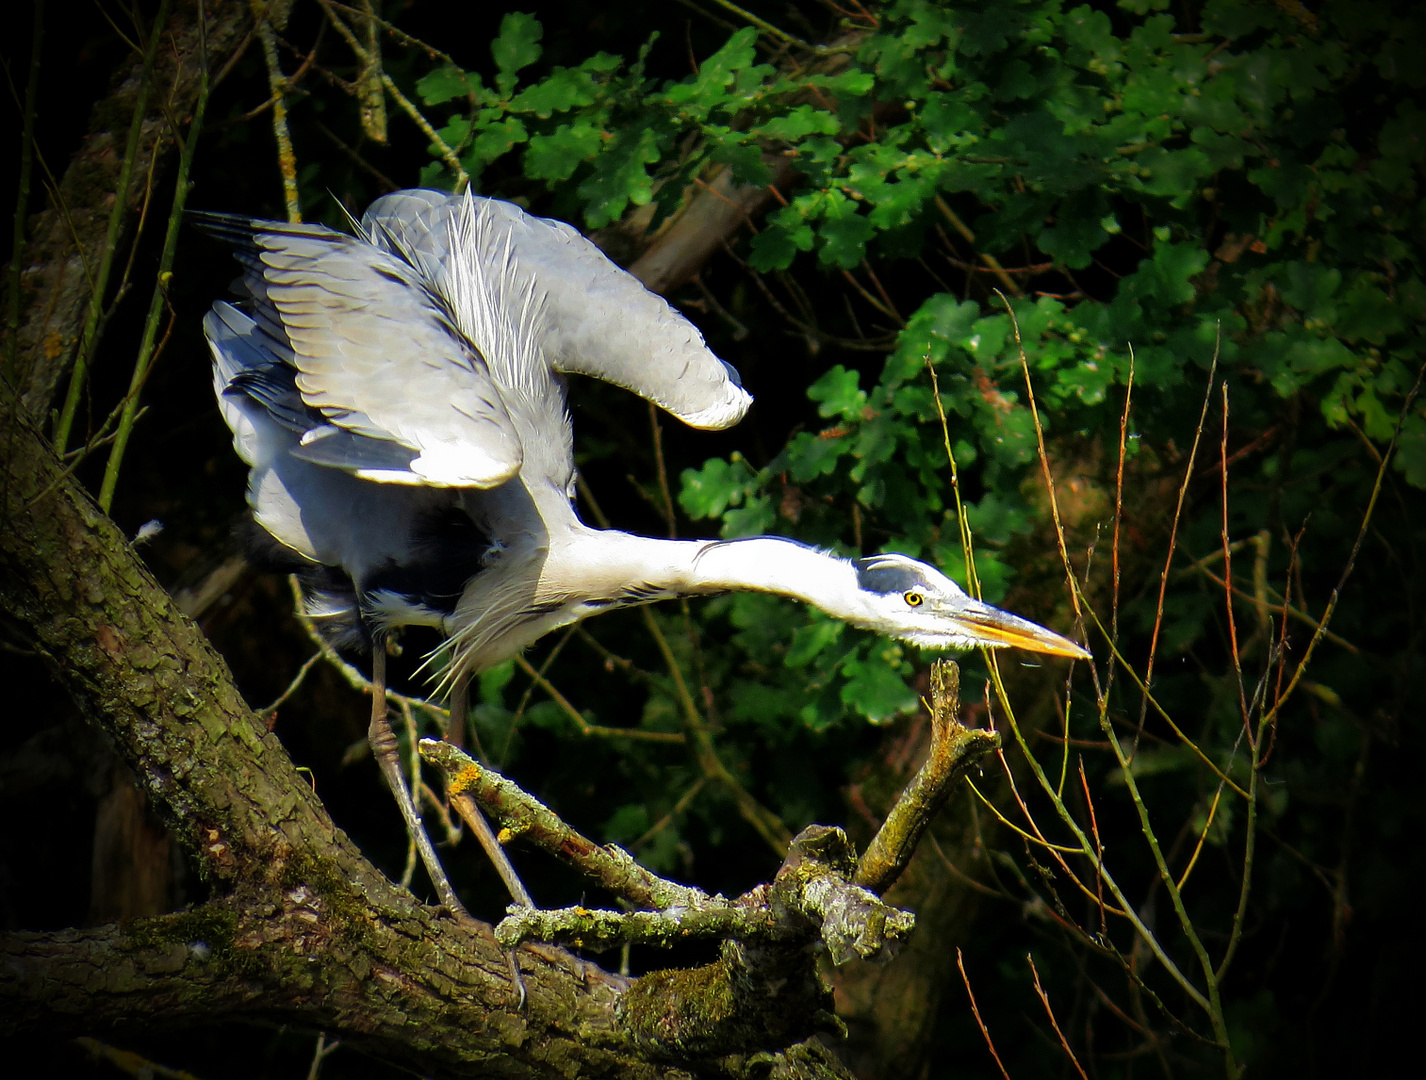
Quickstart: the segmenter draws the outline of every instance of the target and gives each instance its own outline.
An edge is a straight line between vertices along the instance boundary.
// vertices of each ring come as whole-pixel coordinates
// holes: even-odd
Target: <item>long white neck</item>
[[[509,551],[502,558],[508,565],[478,576],[469,584],[447,629],[457,658],[449,677],[481,671],[510,656],[552,630],[606,610],[680,596],[736,591],[762,591],[799,599],[847,621],[867,625],[871,618],[858,589],[855,568],[846,560],[783,539],[765,538],[731,541],[683,541],[648,538],[610,530],[592,530],[572,519],[558,541],[523,552]]]
[[[855,569],[849,561],[784,539],[768,537],[729,541],[674,541],[641,537],[610,530],[587,535],[569,549],[572,562],[566,574],[560,572],[565,567],[551,566],[551,584],[560,589],[560,578],[579,585],[568,591],[611,598],[650,590],[661,596],[706,594],[727,591],[762,591],[799,599],[846,620],[861,617]]]
[[[846,610],[847,598],[857,593],[855,570],[848,560],[787,540],[766,537],[741,540],[697,543],[683,586],[688,592],[711,592],[727,590],[755,590],[796,598],[845,618],[856,613]]]

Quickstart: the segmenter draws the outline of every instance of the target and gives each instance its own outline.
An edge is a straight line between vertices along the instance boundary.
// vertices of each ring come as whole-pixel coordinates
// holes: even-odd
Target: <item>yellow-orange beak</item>
[[[954,617],[967,635],[975,640],[977,644],[989,647],[1012,647],[1032,652],[1087,660],[1092,658],[1090,653],[1074,642],[1037,624],[988,605],[972,601],[968,607],[956,613]]]

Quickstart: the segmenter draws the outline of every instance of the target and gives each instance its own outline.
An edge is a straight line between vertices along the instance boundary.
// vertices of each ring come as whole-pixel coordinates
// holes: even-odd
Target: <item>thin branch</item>
[[[711,0],[717,5],[733,13],[746,22],[787,45],[791,45],[819,56],[833,55],[855,51],[853,46],[829,46],[812,44],[779,28],[728,0]]]
[[[288,221],[294,223],[301,222],[300,200],[297,185],[297,167],[287,119],[286,93],[289,83],[282,73],[276,45],[275,33],[270,21],[272,5],[268,0],[248,0],[252,9],[268,75],[269,86],[272,96],[273,128],[278,150],[278,162],[283,185],[284,200]]]
[[[168,17],[170,0],[162,0],[145,44],[144,58],[134,108],[104,240],[95,274],[84,326],[76,354],[64,403],[54,429],[53,444],[61,455],[66,449],[81,395],[88,377],[88,371],[97,343],[108,280],[116,255],[125,214],[128,210],[129,192],[144,123],[159,41]]]
[[[1362,521],[1342,573],[1325,609],[1319,627],[1311,639],[1286,688],[1262,720],[1260,727],[1274,723],[1280,711],[1299,683],[1319,643],[1323,639],[1340,598],[1341,593],[1355,566],[1355,561],[1365,540],[1386,475],[1400,438],[1402,427],[1420,390],[1426,369],[1423,365],[1404,401],[1396,422],[1392,437],[1381,459]]]
[[[577,726],[582,735],[606,738],[619,738],[638,741],[679,744],[685,743],[685,736],[678,732],[656,732],[633,728],[616,728],[590,724],[565,696],[539,671],[534,668],[522,655],[516,655],[516,665],[531,678],[532,682],[547,694],[551,699]]]
[[[1023,296],[1023,290],[1019,285],[1004,269],[995,257],[987,253],[979,253],[981,260],[994,274],[1008,292],[1017,297]],[[952,210],[941,195],[937,195],[934,200],[936,206],[951,225],[973,248],[976,242],[975,234]]]
[[[1316,630],[1321,629],[1325,639],[1355,655],[1360,655],[1360,648],[1338,634],[1323,627],[1320,621],[1301,609],[1288,603],[1286,597],[1269,588],[1266,596],[1280,604],[1278,608],[1285,620],[1292,619]],[[1205,565],[1205,561],[1218,559],[1222,553],[1216,553],[1191,562],[1187,568],[1178,573],[1200,573],[1216,586],[1222,587],[1227,583]],[[1232,586],[1233,594],[1244,599],[1256,601],[1257,597],[1236,586]],[[1192,555],[1180,544],[1179,551],[1192,560]]]
[[[383,86],[401,108],[436,148],[443,161],[454,173],[456,182],[453,190],[457,193],[462,193],[469,185],[471,179],[454,151],[420,112],[405,96],[387,73],[383,72],[381,79]]]
[[[1000,736],[992,731],[969,729],[959,723],[959,667],[953,663],[938,659],[931,669],[931,700],[928,707],[932,724],[931,746],[926,760],[904,790],[859,861],[853,881],[881,895],[902,875],[922,836],[959,781],[987,755],[1000,746]]]
[[[1224,601],[1229,633],[1230,655],[1238,691],[1241,717],[1245,730],[1250,724],[1233,603],[1232,568],[1232,557],[1230,549],[1228,516],[1229,510],[1227,446],[1229,418],[1229,396],[1227,379],[1223,379],[1221,386],[1222,408],[1222,422],[1220,446],[1221,478],[1221,536],[1223,563]]]
[[[677,539],[676,514],[667,473],[657,406],[650,400],[647,405],[657,478],[662,499],[661,513],[665,520],[669,539]]]
[[[380,75],[379,84],[408,116],[437,150],[439,156],[456,177],[455,193],[462,193],[469,184],[469,176],[454,151],[417,108],[399,89],[388,73],[383,70]],[[331,23],[352,49],[363,69],[364,79],[379,66],[379,58],[375,56],[370,45],[364,46],[337,13],[337,5],[328,0],[318,0]],[[385,25],[369,9],[365,12],[358,12],[350,8],[343,8],[364,23],[373,33],[376,25]]]
[[[323,636],[305,610],[300,582],[296,575],[289,575],[289,587],[294,600],[294,615],[309,638],[317,647],[328,662],[354,690],[367,695],[371,694],[374,685],[357,668],[343,659]],[[400,707],[404,703],[425,711],[437,719],[443,728],[449,723],[449,711],[424,698],[405,695],[386,686],[385,695],[387,701]]]
[[[1042,986],[1038,972],[1031,955],[1027,954],[1027,961],[1032,971],[1035,990],[1043,1004],[1053,1028],[1060,1041],[1062,1048],[1082,1080],[1088,1080],[1087,1075],[1072,1050],[1057,1021],[1047,995]]]
[[[311,655],[299,668],[296,674],[284,691],[270,704],[257,711],[259,716],[263,717],[269,725],[280,707],[297,691],[316,662],[322,659],[324,654],[319,650]]]
[[[1049,462],[1041,420],[1017,316],[1008,299],[996,290],[1009,316],[1027,389],[1027,399],[1037,440],[1038,456],[1045,484],[1059,551],[1070,586],[1070,593],[1077,621],[1081,623],[1083,618],[1078,599],[1078,591],[1075,587],[1073,568],[1068,555],[1054,481]]]
[[[986,1043],[990,1053],[995,1061],[1004,1080],[1010,1080],[1009,1075],[999,1056],[986,1026],[979,1011],[978,1006],[965,969],[961,948],[957,946],[957,965],[965,984],[973,1015]]]
[[[1152,683],[1158,643],[1165,606],[1167,583],[1197,452],[1206,423],[1221,345],[1221,321],[1217,326],[1214,350],[1210,364],[1202,407],[1185,467],[1172,520],[1165,563],[1160,575],[1159,590],[1144,677],[1142,681],[1143,695],[1140,705],[1139,730],[1143,729],[1149,697],[1148,688]],[[1137,754],[1139,738],[1136,734],[1132,756]]]
[[[1102,865],[1103,859],[1103,847],[1097,824],[1097,818],[1081,755],[1078,761],[1078,770],[1087,807],[1090,815],[1091,831],[1095,845],[1096,860]],[[1107,937],[1107,926],[1106,911],[1103,896],[1103,881],[1096,873],[1097,900],[1100,914],[1101,935]]]
[[[684,813],[706,784],[706,777],[699,776],[676,802],[673,807],[630,845],[633,849],[638,850],[650,840],[672,824]]]
[[[174,140],[181,146],[172,204],[154,286],[139,349],[114,440],[107,461],[97,501],[104,512],[109,512],[125,450],[136,420],[139,392],[146,380],[155,355],[155,344],[160,318],[167,301],[167,290],[174,260],[187,197],[192,187],[189,177],[207,105],[209,86],[205,21],[199,17],[199,85],[192,118],[186,138],[180,130],[176,116],[168,115]],[[150,170],[151,178],[157,170]]]

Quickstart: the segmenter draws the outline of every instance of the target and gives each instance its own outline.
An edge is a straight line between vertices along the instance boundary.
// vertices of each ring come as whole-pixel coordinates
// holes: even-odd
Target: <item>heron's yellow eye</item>
[[[904,599],[907,604],[912,607],[917,607],[922,604],[924,597],[919,593],[913,591],[909,591],[904,594]]]

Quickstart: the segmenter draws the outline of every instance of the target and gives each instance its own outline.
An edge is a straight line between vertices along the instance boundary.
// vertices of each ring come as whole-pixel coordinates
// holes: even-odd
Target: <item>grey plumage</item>
[[[324,228],[206,214],[198,222],[233,246],[242,269],[237,303],[217,302],[205,319],[219,406],[250,469],[248,500],[258,524],[308,566],[307,608],[331,641],[351,644],[379,639],[396,626],[423,623],[444,632],[453,658],[445,673],[459,732],[465,677],[503,660],[558,627],[615,607],[736,589],[766,591],[804,600],[848,622],[932,648],[1015,647],[1070,657],[1088,657],[1080,645],[970,597],[935,568],[894,552],[852,561],[774,536],[732,541],[658,540],[584,526],[575,513],[573,447],[561,373],[580,372],[626,387],[695,427],[725,427],[739,420],[751,403],[733,369],[710,352],[695,327],[568,227],[494,200],[413,190],[385,196],[370,207],[353,237]],[[372,747],[443,901],[459,910],[402,779],[384,702],[385,651],[373,648]],[[499,865],[500,846],[486,836],[487,849]]]
[[[219,301],[204,321],[214,360],[214,387],[239,453],[250,466],[249,501],[256,519],[277,541],[311,563],[344,570],[350,588],[328,574],[308,605],[334,640],[350,642],[398,624],[426,624],[457,633],[450,623],[463,589],[453,589],[449,567],[455,561],[475,575],[501,562],[503,574],[489,575],[476,592],[493,593],[468,640],[485,643],[551,603],[534,595],[534,580],[511,573],[520,564],[537,573],[549,555],[551,524],[562,537],[585,531],[569,504],[573,486],[572,440],[559,370],[608,377],[702,426],[725,426],[741,418],[751,401],[731,368],[709,352],[695,328],[566,225],[532,217],[506,202],[418,190],[384,197],[369,209],[355,238],[322,227],[200,214],[201,226],[234,245],[242,271],[239,306]],[[451,539],[465,542],[468,558],[451,560]]]
[[[511,203],[475,198],[474,203],[496,232],[506,232],[515,256],[509,271],[515,293],[538,289],[545,297],[546,317],[542,320],[538,343],[546,361],[555,371],[593,376],[645,397],[692,427],[709,429],[726,428],[741,419],[751,402],[732,367],[711,354],[696,327],[630,275],[613,265],[595,245],[566,223],[530,216]],[[441,291],[459,266],[451,257],[449,224],[465,212],[465,197],[424,190],[388,194],[370,205],[360,225],[374,245],[412,260]]]
[[[574,513],[572,436],[560,372],[577,371],[618,382],[699,426],[726,426],[741,417],[750,402],[732,369],[709,351],[695,328],[566,225],[532,217],[507,202],[415,190],[374,202],[353,237],[317,227],[205,214],[202,224],[235,245],[243,271],[239,306],[218,302],[205,321],[220,404],[250,471],[249,500],[258,522],[280,542],[314,565],[330,567],[313,606],[335,637],[349,637],[405,624],[435,625],[450,638],[455,679],[505,659],[554,628],[616,606],[737,588],[775,592],[810,602],[846,621],[934,648],[1009,645],[1066,656],[1087,656],[1079,645],[975,600],[933,567],[891,552],[852,562],[779,538],[711,542],[654,540],[585,526]]]

